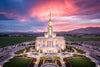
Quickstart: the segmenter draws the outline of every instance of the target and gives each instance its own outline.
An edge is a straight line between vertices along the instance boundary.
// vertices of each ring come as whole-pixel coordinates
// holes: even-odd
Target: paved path
[[[74,45],[69,45],[75,47],[76,47],[76,48],[84,50],[86,53],[87,54],[81,54],[84,55],[92,60],[96,63],[96,67],[99,65],[100,61],[97,60],[90,55],[91,53],[90,54],[90,49],[89,48],[87,49],[86,47]]]
[[[33,67],[34,65],[33,61],[34,63],[36,59],[37,58],[33,58],[31,62],[28,67]]]
[[[64,58],[64,59],[66,62],[66,67],[72,67],[70,63],[67,58]]]
[[[12,49],[10,53],[8,54],[10,55],[5,56],[5,58],[0,62],[0,66],[3,67],[3,64],[15,56],[14,52],[15,54],[15,52],[25,48],[28,47],[33,46],[31,45],[26,45],[28,46],[23,46]]]

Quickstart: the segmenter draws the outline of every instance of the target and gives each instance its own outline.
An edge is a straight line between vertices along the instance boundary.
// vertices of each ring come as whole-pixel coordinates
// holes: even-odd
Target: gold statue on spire
[[[50,11],[49,18],[49,26],[52,26],[51,17],[51,13]]]

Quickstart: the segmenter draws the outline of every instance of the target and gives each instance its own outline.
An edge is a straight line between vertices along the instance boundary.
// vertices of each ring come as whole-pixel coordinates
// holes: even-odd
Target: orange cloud
[[[24,18],[22,19],[21,19],[18,21],[24,22],[27,20]]]

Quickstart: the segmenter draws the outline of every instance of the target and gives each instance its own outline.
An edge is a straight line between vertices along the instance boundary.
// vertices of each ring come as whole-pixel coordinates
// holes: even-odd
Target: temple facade
[[[50,12],[49,24],[48,25],[48,29],[47,33],[44,34],[44,37],[37,37],[35,42],[35,46],[36,50],[37,50],[41,53],[62,53],[60,52],[66,48],[64,37],[60,36],[56,36],[56,33],[53,33],[53,30],[51,18],[51,14]]]

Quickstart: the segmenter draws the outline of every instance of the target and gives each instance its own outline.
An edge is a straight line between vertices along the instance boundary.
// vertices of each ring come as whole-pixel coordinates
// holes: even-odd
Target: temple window
[[[58,46],[57,43],[56,46]]]
[[[56,42],[57,44],[57,41]]]
[[[45,41],[42,42],[45,43]]]

